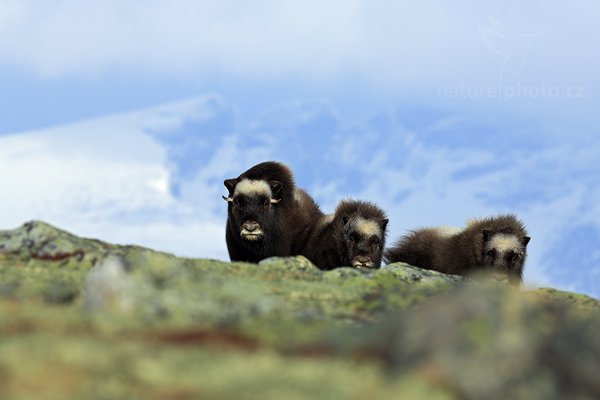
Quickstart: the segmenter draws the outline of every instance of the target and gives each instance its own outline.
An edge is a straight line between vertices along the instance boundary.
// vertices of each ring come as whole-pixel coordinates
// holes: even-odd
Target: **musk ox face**
[[[345,216],[343,219],[345,248],[352,267],[359,268],[375,269],[380,268],[385,242],[385,230],[389,219],[374,220],[357,217],[353,218]]]
[[[222,196],[228,203],[228,213],[230,221],[239,231],[240,237],[246,242],[250,244],[257,244],[262,242],[271,234],[270,230],[274,220],[275,209],[280,200],[280,195],[282,184],[277,181],[273,181],[242,179],[227,179],[223,182],[229,191],[229,196]]]
[[[486,230],[482,230],[484,244],[482,250],[483,268],[491,272],[494,279],[500,281],[520,281],[526,254],[526,247],[531,238],[527,236],[520,237],[514,234],[500,233],[496,233]]]

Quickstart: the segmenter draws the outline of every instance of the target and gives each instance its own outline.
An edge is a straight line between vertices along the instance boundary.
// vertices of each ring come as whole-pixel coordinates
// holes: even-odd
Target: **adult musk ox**
[[[501,280],[507,279],[514,284],[521,284],[522,276],[527,253],[526,249],[530,239],[522,222],[513,215],[508,214],[471,221],[465,229],[453,228],[427,228],[415,230],[403,237],[391,248],[386,251],[385,258],[387,262],[404,262],[422,268],[434,270],[445,273],[463,275],[475,272],[491,272],[494,278]]]
[[[228,215],[226,229],[226,241],[231,261],[239,261],[256,262],[272,256],[288,256],[293,255],[292,247],[299,234],[305,230],[308,225],[322,214],[313,199],[302,190],[295,187],[293,176],[288,167],[280,163],[271,161],[261,163],[252,167],[236,178],[227,179],[223,182],[229,193],[222,197],[228,202]]]
[[[386,231],[388,220],[382,210],[372,203],[352,200],[343,200],[338,206],[334,214],[330,215],[323,215],[315,222],[305,248],[302,253],[321,269],[331,269],[342,266],[351,266],[357,268],[365,268],[376,269],[380,267],[385,243]]]

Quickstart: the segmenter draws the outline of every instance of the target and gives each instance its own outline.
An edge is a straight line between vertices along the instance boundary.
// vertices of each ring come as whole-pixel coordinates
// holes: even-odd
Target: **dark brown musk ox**
[[[355,268],[375,269],[380,268],[384,249],[388,220],[384,212],[374,204],[369,202],[353,200],[343,200],[337,207],[334,214],[322,215],[315,223],[302,253],[316,265],[320,268],[327,270],[343,266],[351,266]]]
[[[231,261],[258,262],[271,256],[288,256],[298,254],[293,248],[299,236],[311,223],[322,215],[318,206],[308,194],[295,186],[292,173],[288,167],[278,162],[270,161],[255,165],[236,178],[227,179],[223,182],[229,193],[222,197],[228,202],[228,216],[226,226],[226,241]]]
[[[388,263],[397,262],[403,262],[422,268],[449,274],[464,275],[475,273],[490,273],[495,280],[507,280],[511,283],[517,285],[522,282],[523,271],[527,253],[527,245],[530,239],[522,222],[513,215],[506,214],[493,217],[473,220],[464,229],[456,228],[426,228],[415,230],[399,239],[396,244],[385,252],[385,259]]]

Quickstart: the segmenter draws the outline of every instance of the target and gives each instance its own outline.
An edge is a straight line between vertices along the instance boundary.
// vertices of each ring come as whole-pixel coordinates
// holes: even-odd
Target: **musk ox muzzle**
[[[360,255],[355,257],[354,257],[352,261],[352,267],[357,268],[372,268],[376,267],[370,256]]]
[[[243,239],[250,241],[255,241],[260,240],[264,237],[264,233],[259,223],[255,221],[248,220],[242,224],[240,234]]]

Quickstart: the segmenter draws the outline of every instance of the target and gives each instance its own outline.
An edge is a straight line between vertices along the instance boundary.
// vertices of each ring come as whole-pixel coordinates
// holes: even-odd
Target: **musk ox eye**
[[[355,232],[353,232],[350,236],[349,238],[352,243],[358,243],[360,239],[358,234]]]
[[[239,197],[235,197],[233,200],[234,205],[239,206],[243,205],[241,204],[243,203],[241,198]]]
[[[487,251],[487,255],[492,258],[495,258],[496,256],[496,251],[494,249]]]
[[[519,256],[518,254],[514,254],[510,257],[510,261],[512,262],[516,262],[518,260]]]
[[[270,201],[269,199],[265,199],[262,201],[262,205],[266,207],[270,205]]]
[[[370,241],[371,245],[379,245],[381,243],[379,238],[376,237],[372,237]]]

